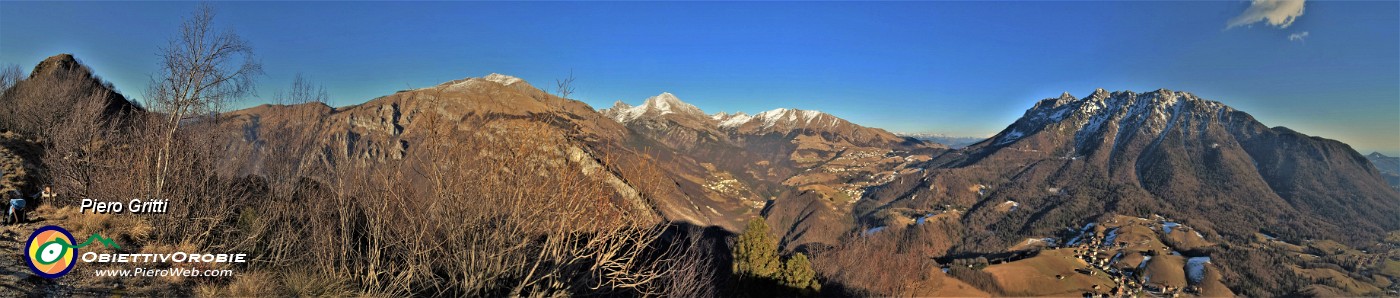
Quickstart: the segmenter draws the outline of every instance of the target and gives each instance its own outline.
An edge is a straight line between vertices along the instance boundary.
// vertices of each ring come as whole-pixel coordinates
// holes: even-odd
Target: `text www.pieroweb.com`
[[[100,269],[94,270],[95,276],[102,277],[164,277],[168,276],[185,277],[221,277],[234,275],[234,270],[228,269],[213,269],[205,270],[189,268],[174,268],[152,269],[138,267],[131,269]]]

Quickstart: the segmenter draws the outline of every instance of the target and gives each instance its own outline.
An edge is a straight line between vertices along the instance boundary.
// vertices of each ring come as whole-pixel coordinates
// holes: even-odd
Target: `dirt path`
[[[37,297],[66,296],[71,293],[70,287],[63,283],[63,278],[53,280],[40,277],[33,273],[26,262],[24,252],[25,244],[34,230],[44,226],[54,224],[53,221],[47,219],[48,215],[36,211],[30,213],[30,221],[26,223],[0,226],[0,297]]]

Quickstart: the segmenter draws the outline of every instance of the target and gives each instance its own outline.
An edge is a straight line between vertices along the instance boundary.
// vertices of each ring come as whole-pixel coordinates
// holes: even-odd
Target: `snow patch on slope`
[[[812,110],[806,110],[801,112],[803,118],[805,122],[810,123],[811,122],[822,114],[821,112]]]
[[[1192,284],[1200,283],[1204,278],[1204,265],[1210,262],[1210,257],[1194,257],[1189,259],[1188,260],[1186,266],[1186,273],[1188,278]]]
[[[742,112],[737,113],[723,118],[715,118],[720,121],[719,126],[724,128],[728,128],[737,127],[747,123],[755,117],[746,114]]]
[[[783,108],[779,108],[773,110],[762,112],[753,117],[760,120],[764,123],[763,127],[771,127],[777,124],[781,119],[782,115],[786,114],[789,109]]]
[[[762,128],[769,128],[780,125],[788,125],[796,127],[827,126],[833,126],[838,123],[835,117],[830,117],[825,113],[814,110],[802,110],[782,108],[762,112],[753,116],[752,119],[762,121]]]
[[[515,83],[522,82],[523,80],[519,78],[507,75],[500,74],[496,73],[492,73],[482,78],[486,80],[494,82],[504,85],[508,86]]]
[[[614,109],[620,109],[612,111],[613,119],[621,123],[627,123],[638,118],[646,112],[646,106],[639,106],[633,107],[622,104],[614,107]]]
[[[1019,140],[1025,134],[1017,128],[1006,134],[1002,136],[998,142],[994,145],[1004,145]]]

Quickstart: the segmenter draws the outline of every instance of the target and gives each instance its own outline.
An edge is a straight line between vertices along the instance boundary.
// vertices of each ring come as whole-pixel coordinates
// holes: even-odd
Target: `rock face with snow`
[[[712,118],[719,122],[718,125],[723,128],[733,128],[745,124],[754,118],[754,117],[743,112],[738,112],[734,114],[729,114],[724,112],[720,112],[712,116]]]
[[[782,134],[793,132],[812,133],[865,145],[873,145],[916,144],[922,142],[901,137],[887,131],[860,126],[835,116],[820,111],[779,108],[773,110],[765,111],[752,116],[737,114],[720,123],[720,127],[739,134],[756,134],[777,133]],[[935,144],[927,144],[931,146],[942,147]]]
[[[649,98],[637,106],[631,106],[619,101],[612,108],[601,110],[602,114],[619,122],[644,136],[650,137],[673,149],[690,150],[704,142],[719,142],[726,141],[727,137],[716,127],[715,120],[698,108],[682,101],[671,93],[665,92]]]
[[[674,117],[697,118],[702,118],[706,117],[703,111],[692,105],[682,101],[674,95],[668,92],[663,92],[662,94],[648,98],[644,101],[642,105],[633,107],[622,102],[618,101],[613,108],[601,111],[606,115],[621,123],[626,123],[634,121],[643,116],[658,117],[673,114],[678,115]]]
[[[1052,156],[1083,160],[1118,182],[1140,186],[1155,196],[1182,207],[1203,206],[1197,198],[1238,195],[1293,208],[1279,208],[1331,217],[1330,223],[1341,226],[1353,221],[1369,228],[1390,230],[1400,225],[1400,220],[1360,221],[1353,219],[1385,217],[1373,210],[1400,210],[1396,193],[1386,189],[1377,172],[1369,167],[1365,158],[1345,144],[1332,140],[1309,136],[1281,127],[1267,127],[1249,115],[1216,101],[1206,100],[1189,93],[1164,89],[1145,93],[1098,91],[1079,99],[1067,95],[1041,101],[1014,124],[995,137],[991,145],[977,148],[989,153],[1018,148],[1034,148]]]
[[[1206,124],[1212,121],[1229,121],[1248,115],[1236,115],[1235,110],[1218,102],[1199,98],[1189,93],[1162,89],[1149,93],[1118,92],[1110,93],[1102,89],[1097,89],[1089,96],[1077,99],[1067,92],[1056,98],[1044,99],[1028,110],[1022,118],[993,138],[992,146],[1004,146],[1020,142],[1028,136],[1050,129],[1059,132],[1069,132],[1073,137],[1071,150],[1078,154],[1090,154],[1108,145],[1107,150],[1115,150],[1125,146],[1141,146],[1157,144],[1175,128],[1179,131],[1198,131],[1206,129]]]

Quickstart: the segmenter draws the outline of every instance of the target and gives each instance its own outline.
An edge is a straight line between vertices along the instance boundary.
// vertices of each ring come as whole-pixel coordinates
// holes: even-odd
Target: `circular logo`
[[[63,276],[75,267],[77,251],[75,247],[75,238],[66,230],[57,226],[44,226],[34,231],[26,244],[25,250],[27,262],[34,273],[42,277],[51,279]]]

